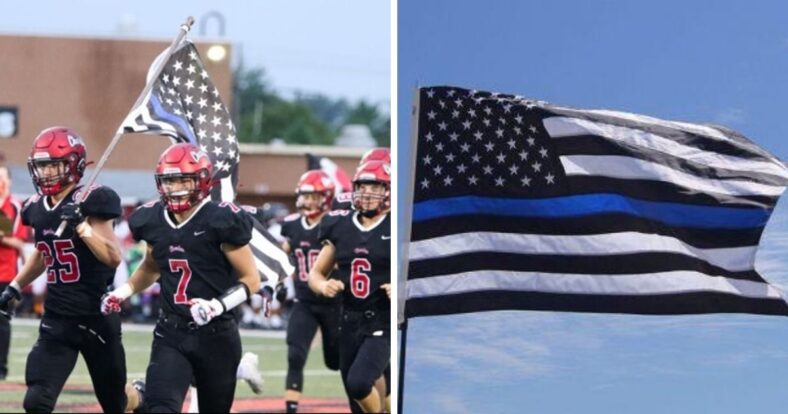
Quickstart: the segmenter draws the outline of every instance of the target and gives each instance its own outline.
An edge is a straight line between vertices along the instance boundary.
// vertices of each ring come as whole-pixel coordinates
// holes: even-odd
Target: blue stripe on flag
[[[151,94],[150,102],[154,114],[163,120],[167,122],[178,126],[182,133],[186,134],[189,141],[189,143],[197,145],[196,139],[190,125],[182,118],[172,114],[163,109],[159,100],[154,94]]]
[[[574,217],[598,214],[623,213],[661,222],[670,225],[694,228],[742,229],[765,226],[772,210],[698,206],[674,203],[646,201],[615,194],[588,194],[542,199],[513,199],[467,196],[437,199],[416,203],[413,210],[413,222],[419,222],[443,217],[463,215],[486,215],[543,218],[559,218]]]

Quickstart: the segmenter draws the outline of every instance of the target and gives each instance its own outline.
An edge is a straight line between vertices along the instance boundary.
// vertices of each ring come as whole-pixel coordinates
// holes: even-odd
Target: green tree
[[[346,99],[333,99],[320,94],[306,95],[297,94],[293,100],[287,100],[278,95],[270,85],[262,68],[248,69],[239,66],[234,73],[234,116],[238,129],[237,135],[240,142],[252,142],[267,143],[277,137],[288,143],[330,145],[342,126],[352,123],[368,125],[379,145],[390,146],[390,118],[388,114],[381,113],[375,105],[362,101],[352,106]]]
[[[363,124],[369,126],[371,133],[380,146],[390,146],[390,116],[381,113],[375,105],[362,101],[352,107],[345,118],[344,124]]]

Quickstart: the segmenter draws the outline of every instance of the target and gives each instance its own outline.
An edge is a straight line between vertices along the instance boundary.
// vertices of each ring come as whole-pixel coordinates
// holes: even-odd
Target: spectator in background
[[[17,274],[19,263],[23,257],[21,253],[29,232],[28,228],[21,223],[21,205],[11,194],[11,175],[9,169],[4,166],[0,166],[0,291],[4,290]],[[0,379],[5,379],[8,373],[7,361],[9,352],[11,331],[9,318],[0,317]]]

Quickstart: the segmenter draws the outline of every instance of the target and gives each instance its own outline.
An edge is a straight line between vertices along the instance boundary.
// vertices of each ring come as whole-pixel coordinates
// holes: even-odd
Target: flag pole
[[[398,413],[403,414],[403,409],[406,359],[407,325],[407,318],[405,314],[405,305],[407,297],[407,279],[409,264],[409,252],[413,203],[415,187],[415,176],[418,139],[418,130],[420,95],[420,90],[418,83],[414,86],[413,103],[411,109],[410,159],[410,166],[406,186],[403,216],[405,225],[402,237],[403,243],[400,268],[403,281],[404,292],[399,292],[398,296],[405,299],[399,308],[402,313],[397,318],[401,320],[399,327],[401,333],[398,398]]]
[[[407,327],[408,323],[407,319],[399,325],[400,334],[399,363],[398,393],[397,399],[398,401],[398,414],[403,414],[404,386],[405,381],[404,379],[406,355],[407,343]]]
[[[139,96],[129,112],[140,105],[150,92],[154,84],[163,70],[167,62],[178,46],[189,31],[194,22],[193,16],[188,16],[185,22],[180,26],[178,34],[169,47],[166,54],[158,63]],[[93,170],[84,187],[88,189],[93,185],[106,162],[124,133],[123,126],[125,122],[125,118],[118,129]],[[76,203],[81,204],[85,200],[90,191],[82,191],[78,196]],[[63,220],[57,230],[55,235],[60,236],[65,229],[67,222]]]

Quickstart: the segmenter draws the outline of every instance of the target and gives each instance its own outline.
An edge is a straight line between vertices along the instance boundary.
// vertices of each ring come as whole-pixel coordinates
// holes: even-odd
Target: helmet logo
[[[67,134],[67,138],[69,143],[69,145],[73,147],[79,145],[83,145],[83,144],[80,138],[72,135],[71,134]]]
[[[180,174],[181,172],[180,168],[168,167],[164,169],[163,174],[167,175],[170,174]]]
[[[195,162],[199,162],[200,159],[204,157],[207,157],[207,154],[205,152],[201,151],[191,151],[190,153],[192,158],[194,161]]]
[[[383,168],[386,174],[390,176],[391,175],[390,166],[389,164],[383,164]]]

